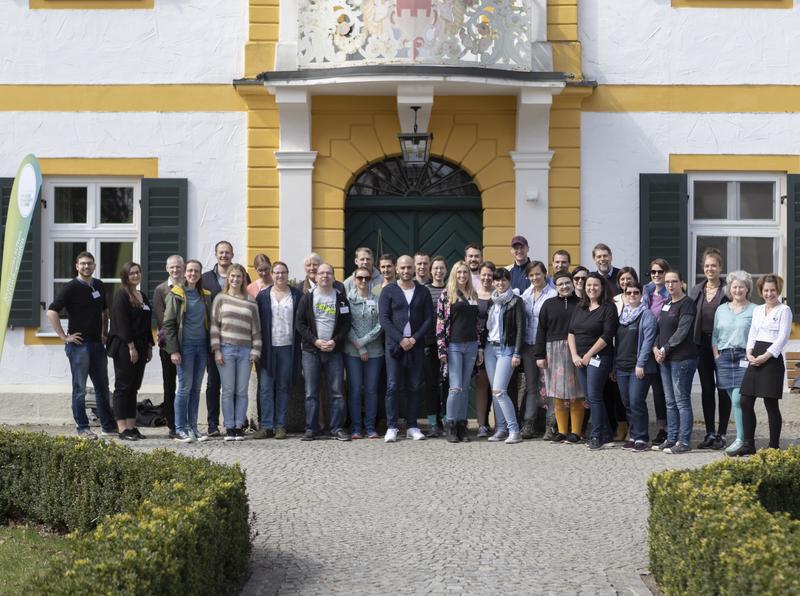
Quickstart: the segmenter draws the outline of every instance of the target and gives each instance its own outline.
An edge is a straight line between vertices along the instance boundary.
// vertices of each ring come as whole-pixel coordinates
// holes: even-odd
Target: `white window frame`
[[[43,211],[42,223],[43,229],[42,239],[41,296],[42,301],[49,305],[55,299],[52,272],[54,264],[54,243],[59,242],[86,242],[86,250],[96,256],[98,268],[100,263],[100,243],[110,241],[133,242],[133,259],[138,262],[141,254],[141,178],[123,177],[48,177],[43,180],[42,189],[42,196],[47,206]],[[133,188],[133,215],[131,223],[115,224],[100,224],[100,189],[105,186],[129,186]],[[67,186],[87,188],[87,221],[83,223],[55,223],[55,205],[54,188]],[[50,335],[51,330],[43,310],[40,326],[40,335]],[[117,283],[119,278],[106,276],[98,279],[108,283]]]
[[[785,200],[787,183],[785,174],[768,172],[720,172],[706,173],[699,172],[689,174],[687,179],[689,199],[688,209],[689,269],[690,286],[695,283],[698,275],[697,266],[697,236],[728,236],[728,255],[738,255],[737,237],[744,236],[773,238],[773,256],[777,272],[784,276],[786,244],[786,211]],[[773,220],[714,220],[708,219],[698,220],[694,219],[694,186],[695,182],[774,182],[774,199],[776,207]],[[738,263],[725,263],[725,271],[738,269]]]

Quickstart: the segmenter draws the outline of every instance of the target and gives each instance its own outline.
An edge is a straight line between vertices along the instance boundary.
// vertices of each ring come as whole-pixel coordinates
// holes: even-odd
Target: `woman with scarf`
[[[618,324],[616,309],[612,301],[607,297],[605,277],[596,272],[592,272],[587,277],[584,294],[578,307],[574,310],[569,328],[568,342],[572,359],[578,371],[578,377],[589,401],[592,431],[588,446],[591,451],[611,446],[614,437],[608,421],[607,412],[603,397],[604,388],[613,365],[613,341]]]
[[[537,367],[542,371],[547,398],[553,402],[558,431],[551,441],[578,444],[581,440],[581,431],[585,415],[585,395],[578,380],[577,372],[570,355],[567,339],[568,331],[573,312],[579,302],[579,298],[574,295],[572,277],[569,272],[561,271],[555,274],[553,279],[558,295],[544,303],[539,313],[538,326],[534,348],[534,354],[537,360]]]
[[[491,296],[492,304],[489,310],[486,326],[483,332],[481,344],[485,349],[485,364],[491,385],[496,421],[496,431],[488,440],[492,442],[504,441],[509,444],[522,442],[514,406],[508,394],[508,385],[514,369],[520,365],[525,326],[525,313],[522,299],[511,289],[511,274],[506,268],[497,268],[493,276],[494,291]]]
[[[650,268],[649,273],[651,281],[643,287],[643,299],[658,323],[663,306],[670,297],[664,282],[665,276],[671,267],[667,260],[660,258],[656,258],[650,262]],[[653,443],[659,444],[666,440],[666,422],[667,418],[664,388],[660,374],[656,374],[651,383],[657,427],[657,433]]]
[[[619,323],[615,338],[615,374],[629,423],[630,440],[622,447],[637,452],[649,451],[649,424],[646,398],[652,379],[658,374],[658,367],[653,356],[652,349],[657,333],[657,323],[655,317],[642,300],[642,287],[639,281],[626,283],[623,293],[624,305],[619,316]]]
[[[475,380],[475,408],[478,427],[477,438],[487,438],[492,434],[488,422],[488,418],[491,406],[490,395],[490,385],[484,364],[477,366],[477,374]],[[492,261],[484,261],[481,265],[479,276],[480,283],[476,289],[478,304],[479,333],[482,334],[488,315],[488,311],[492,303],[491,296],[493,289],[493,277],[496,266]]]
[[[483,350],[479,349],[479,334],[477,294],[472,286],[471,275],[468,267],[464,261],[458,261],[451,270],[446,287],[441,293],[437,303],[436,335],[439,361],[446,367],[449,385],[446,407],[446,435],[448,442],[468,442],[467,429],[467,412],[470,381],[476,361],[480,364],[483,360]]]

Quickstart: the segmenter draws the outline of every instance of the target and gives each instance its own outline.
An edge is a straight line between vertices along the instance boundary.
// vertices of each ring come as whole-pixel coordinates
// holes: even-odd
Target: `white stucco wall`
[[[0,146],[0,176],[13,176],[24,153],[31,152],[41,157],[158,157],[160,178],[189,178],[188,257],[197,258],[204,263],[204,270],[214,264],[213,246],[216,241],[224,238],[232,241],[239,250],[237,258],[245,255],[247,166],[246,113],[129,113],[107,114],[85,113],[0,113],[0,129],[5,133]],[[69,392],[69,370],[63,347],[24,346],[22,329],[8,332],[0,370],[0,394],[16,384],[34,386],[41,391]],[[160,386],[160,364],[156,357],[147,368],[144,388]]]
[[[154,9],[120,10],[30,10],[27,0],[0,1],[0,84],[223,83],[227,83],[243,74],[243,53],[248,34],[248,0],[156,0]]]
[[[669,154],[800,154],[800,118],[793,114],[702,114],[666,113],[582,113],[581,178],[581,263],[591,263],[591,247],[598,242],[605,242],[612,247],[615,266],[630,265],[639,266],[639,173],[669,173]]]
[[[586,78],[604,84],[771,84],[800,85],[800,61],[795,57],[800,47],[800,2],[791,9],[720,9],[672,8],[670,0],[626,0],[598,1],[580,2],[579,28],[583,51],[583,70]]]

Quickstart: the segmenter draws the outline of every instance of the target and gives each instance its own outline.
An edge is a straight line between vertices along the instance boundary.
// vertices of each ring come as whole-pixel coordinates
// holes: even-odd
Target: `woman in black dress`
[[[742,456],[755,454],[754,434],[757,423],[754,408],[756,398],[763,398],[768,417],[769,431],[769,448],[779,449],[782,420],[778,400],[782,399],[785,368],[782,353],[791,333],[792,313],[790,307],[781,303],[781,295],[783,288],[783,279],[775,273],[762,276],[757,283],[757,289],[766,303],[755,308],[748,338],[746,351],[748,364],[741,386],[741,403],[744,431],[743,445],[729,456]]]

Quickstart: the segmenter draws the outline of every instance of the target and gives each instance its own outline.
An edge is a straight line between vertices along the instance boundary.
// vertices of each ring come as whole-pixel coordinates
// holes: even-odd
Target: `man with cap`
[[[520,235],[515,235],[511,241],[511,253],[514,257],[514,262],[506,267],[511,273],[511,287],[517,290],[520,295],[527,289],[530,283],[525,272],[527,266],[530,261],[528,257],[529,249],[529,244],[525,237]]]

